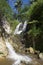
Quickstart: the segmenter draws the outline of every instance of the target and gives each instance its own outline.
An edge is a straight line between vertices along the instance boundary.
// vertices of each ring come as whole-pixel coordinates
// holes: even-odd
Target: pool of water
[[[13,63],[13,61],[9,59],[3,58],[5,59],[0,60],[0,65],[12,65]]]

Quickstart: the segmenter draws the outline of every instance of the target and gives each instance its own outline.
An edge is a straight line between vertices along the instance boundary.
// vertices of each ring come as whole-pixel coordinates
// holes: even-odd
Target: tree
[[[13,12],[11,8],[8,4],[6,0],[0,0],[0,11],[2,11],[4,15],[7,19],[12,19],[13,15]]]
[[[34,21],[27,23],[30,24],[31,24],[31,28],[28,32],[28,34],[32,35],[32,37],[33,47],[35,50],[35,40],[36,36],[40,34],[41,31],[39,27],[37,30],[36,26],[36,22],[37,23],[39,22],[36,20],[32,20]]]
[[[27,20],[28,21],[28,28],[29,28],[30,25],[30,29],[28,29],[28,31],[26,33],[27,33],[32,36],[32,40],[33,42],[30,43],[33,43],[33,46],[35,50],[35,43],[36,43],[35,38],[41,35],[42,36],[43,35],[43,0],[31,0],[30,6],[27,7],[27,9],[26,9],[26,6],[24,6],[24,8],[22,9],[22,8],[20,8],[21,6],[20,7],[18,6],[18,11],[20,11],[20,13],[16,16],[19,17],[19,19],[21,19],[22,21]],[[20,8],[20,9],[19,8]]]
[[[15,7],[18,11],[19,14],[21,9],[22,3],[22,1],[21,0],[17,0],[15,4]]]
[[[35,48],[35,42],[36,44],[35,39],[36,37],[41,35],[42,38],[43,34],[43,12],[42,14],[43,10],[43,0],[39,1],[41,0],[37,0],[36,2],[32,3],[29,9],[26,13],[26,16],[28,20],[28,24],[31,24],[30,30],[27,32],[30,33],[32,36],[33,44],[34,50]],[[38,23],[36,22],[35,24],[35,21],[38,21]],[[29,21],[30,21],[30,22],[29,23]],[[42,42],[41,41],[41,43],[42,43]]]

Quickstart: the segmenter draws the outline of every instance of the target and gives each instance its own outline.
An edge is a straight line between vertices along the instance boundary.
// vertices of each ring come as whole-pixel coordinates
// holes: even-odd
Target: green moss
[[[0,52],[0,54],[3,54],[3,52]]]

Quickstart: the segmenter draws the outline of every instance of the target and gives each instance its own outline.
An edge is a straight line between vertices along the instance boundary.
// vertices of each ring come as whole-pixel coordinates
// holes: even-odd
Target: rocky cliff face
[[[7,53],[7,49],[4,41],[2,37],[0,37],[0,58],[2,58],[6,57],[8,52]]]

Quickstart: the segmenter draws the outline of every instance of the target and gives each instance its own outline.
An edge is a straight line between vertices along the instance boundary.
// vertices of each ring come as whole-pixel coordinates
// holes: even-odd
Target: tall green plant
[[[35,48],[35,40],[36,36],[40,34],[41,30],[40,32],[40,28],[37,29],[36,27],[36,23],[38,23],[37,19],[36,22],[34,19],[33,21],[28,23],[29,24],[31,24],[31,28],[28,32],[28,34],[32,35],[32,41],[34,50]]]

